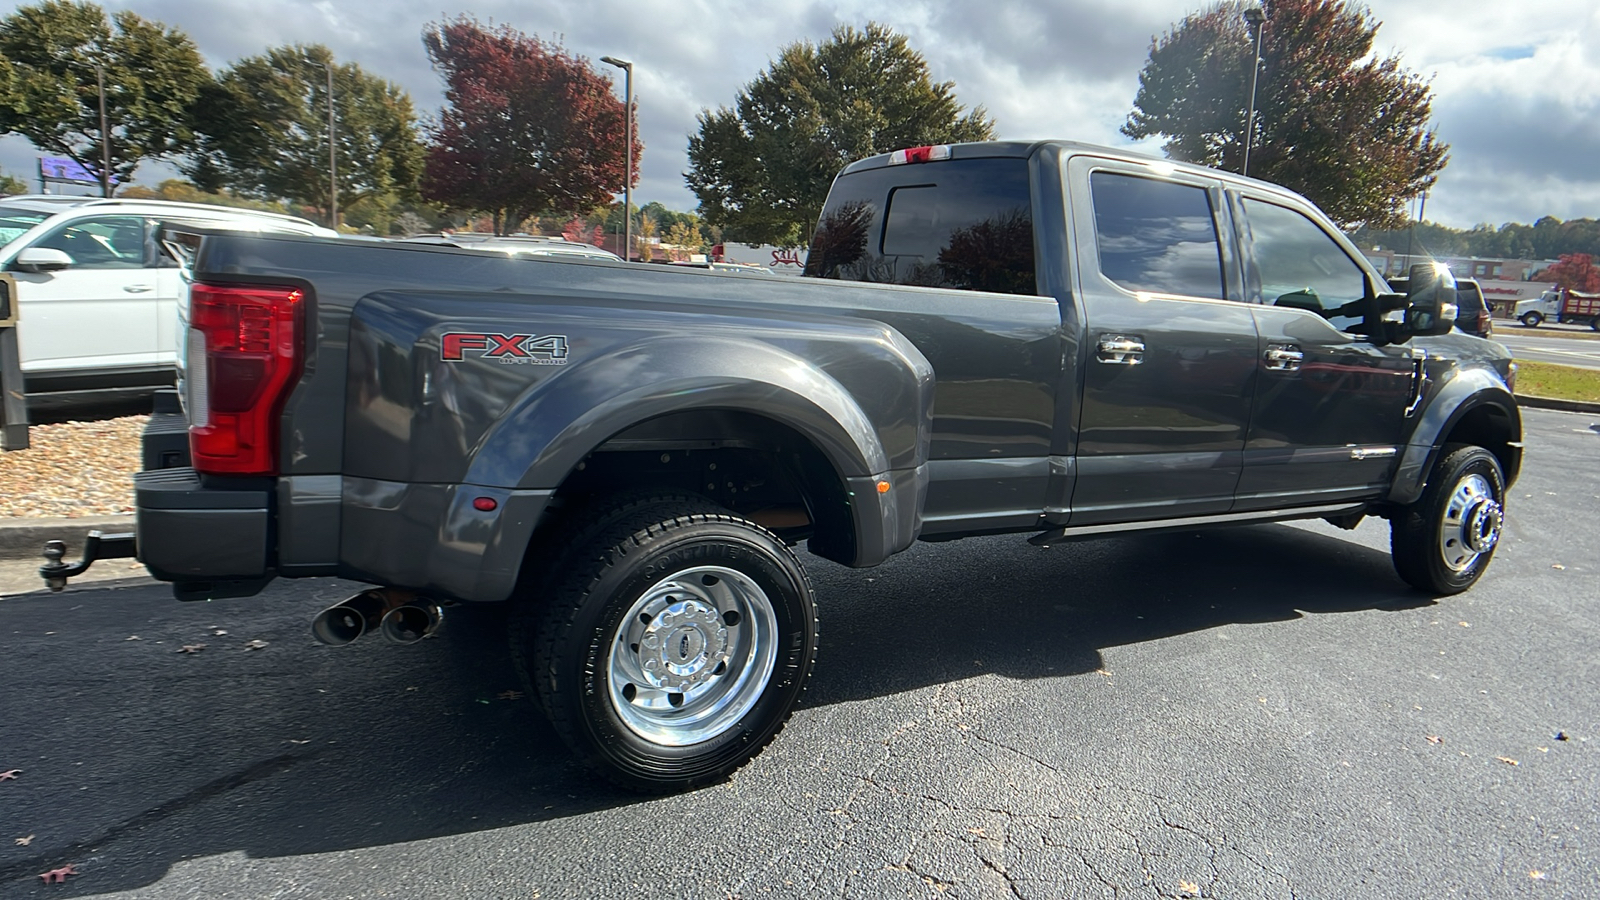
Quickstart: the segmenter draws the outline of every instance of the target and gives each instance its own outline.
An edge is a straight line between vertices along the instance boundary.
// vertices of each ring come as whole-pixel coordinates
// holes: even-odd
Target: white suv
[[[17,281],[19,355],[31,406],[51,406],[62,400],[107,399],[148,392],[151,388],[172,382],[176,356],[178,320],[175,307],[181,288],[179,265],[156,239],[164,224],[336,237],[336,232],[299,217],[216,206],[148,200],[109,200],[53,195],[0,196],[0,267]]]

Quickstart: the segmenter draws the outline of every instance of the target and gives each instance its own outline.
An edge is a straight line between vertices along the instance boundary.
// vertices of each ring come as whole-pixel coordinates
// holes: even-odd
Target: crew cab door
[[[1227,234],[1221,182],[1200,173],[1175,172],[1169,167],[1078,156],[1068,163],[1079,288],[1086,324],[1081,371],[1082,393],[1070,518],[1071,526],[1229,512],[1240,475],[1250,408],[1257,340],[1252,309],[1242,301],[1237,261]]]
[[[22,271],[14,264],[8,268],[17,280],[21,312],[19,339],[24,371],[61,371],[147,367],[156,363],[156,272],[147,266],[143,219],[136,216],[100,216],[67,222],[32,243],[30,247],[63,250],[73,261],[66,269],[38,272]]]
[[[1398,458],[1407,409],[1416,388],[1414,355],[1409,345],[1375,346],[1366,337],[1348,332],[1360,319],[1339,316],[1332,311],[1379,288],[1333,233],[1331,224],[1286,198],[1244,191],[1232,194],[1246,266],[1246,288],[1260,333],[1255,363],[1260,376],[1255,389],[1236,511],[1268,509],[1374,496],[1384,491]]]

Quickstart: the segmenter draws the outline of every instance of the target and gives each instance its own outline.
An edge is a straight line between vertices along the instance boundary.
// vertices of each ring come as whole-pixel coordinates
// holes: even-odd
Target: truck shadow
[[[293,857],[390,845],[564,818],[650,801],[609,787],[579,768],[525,696],[503,647],[506,615],[501,607],[453,610],[443,634],[414,648],[398,648],[370,638],[336,651],[311,642],[306,626],[313,611],[353,591],[346,582],[279,583],[259,601],[175,605],[158,586],[85,592],[54,601],[35,595],[6,601],[7,630],[26,635],[0,661],[10,721],[53,724],[8,731],[3,751],[27,778],[7,785],[8,819],[36,841],[0,855],[0,897],[37,895],[40,873],[70,863],[83,875],[47,889],[52,896],[80,896],[153,884],[182,860],[242,852],[249,858]],[[1394,576],[1386,554],[1337,536],[1276,525],[1229,531],[1136,537],[1038,550],[1016,537],[975,539],[952,545],[920,545],[878,569],[854,572],[807,559],[817,581],[823,631],[822,658],[806,707],[873,698],[985,673],[1014,678],[1068,677],[1102,668],[1101,650],[1238,623],[1288,622],[1309,615],[1426,606]],[[80,638],[67,656],[51,640],[77,634]],[[208,643],[203,653],[175,653],[185,643]]]

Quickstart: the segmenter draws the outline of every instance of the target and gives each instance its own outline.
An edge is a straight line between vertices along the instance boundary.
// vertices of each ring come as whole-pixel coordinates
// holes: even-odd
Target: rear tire
[[[1539,312],[1529,312],[1520,317],[1519,321],[1526,327],[1535,328],[1540,326],[1544,322],[1544,317]]]
[[[762,750],[786,724],[812,670],[818,643],[814,596],[808,577],[790,549],[772,533],[701,498],[682,496],[637,500],[600,512],[576,531],[570,550],[563,553],[558,585],[537,602],[525,597],[524,619],[534,626],[514,630],[514,655],[558,733],[580,759],[607,779],[632,790],[660,794],[720,782]]]
[[[1467,590],[1482,576],[1492,557],[1503,526],[1504,480],[1498,459],[1482,447],[1454,444],[1445,447],[1420,498],[1391,521],[1391,549],[1394,565],[1401,578],[1417,589],[1435,595],[1451,595]]]

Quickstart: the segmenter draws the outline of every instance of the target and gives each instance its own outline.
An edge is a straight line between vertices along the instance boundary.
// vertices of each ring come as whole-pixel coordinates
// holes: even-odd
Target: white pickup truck
[[[270,233],[333,236],[335,232],[299,217],[216,206],[159,201],[102,199],[56,195],[27,195],[0,198],[0,268],[17,282],[19,315],[17,335],[29,404],[37,408],[90,399],[117,399],[172,382],[177,344],[175,304],[180,290],[178,265],[156,239],[161,226],[172,223]]]

